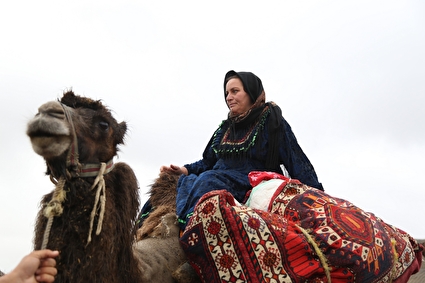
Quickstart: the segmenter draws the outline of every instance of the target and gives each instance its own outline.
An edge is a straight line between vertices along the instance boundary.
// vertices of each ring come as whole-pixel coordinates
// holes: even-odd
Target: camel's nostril
[[[60,119],[64,119],[65,117],[65,115],[63,111],[49,111],[51,112],[46,112],[46,114],[52,117]]]
[[[60,103],[56,101],[52,101],[48,102],[39,107],[37,116],[38,115],[46,115],[58,118],[63,118],[64,116],[64,111]]]

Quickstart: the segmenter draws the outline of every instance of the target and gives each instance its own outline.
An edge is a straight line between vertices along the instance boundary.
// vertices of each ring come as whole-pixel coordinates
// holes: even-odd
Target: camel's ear
[[[68,106],[73,107],[71,106],[76,103],[75,102],[76,97],[73,91],[71,90],[64,93],[62,99],[61,97],[60,102]]]
[[[117,144],[123,144],[124,142],[124,138],[127,130],[127,126],[126,122],[122,121],[124,122],[119,123],[118,126],[116,136],[117,140]]]

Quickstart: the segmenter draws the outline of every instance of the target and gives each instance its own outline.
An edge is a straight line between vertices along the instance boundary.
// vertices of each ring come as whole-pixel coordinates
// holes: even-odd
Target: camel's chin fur
[[[60,156],[68,149],[71,143],[71,139],[70,136],[54,136],[50,137],[31,137],[31,141],[33,149],[36,153],[42,156],[47,159]]]

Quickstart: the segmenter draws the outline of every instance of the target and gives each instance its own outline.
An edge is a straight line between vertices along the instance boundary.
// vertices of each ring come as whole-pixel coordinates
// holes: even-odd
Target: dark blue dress
[[[252,171],[272,171],[282,174],[282,168],[278,165],[273,168],[266,168],[266,158],[268,149],[270,145],[269,138],[270,134],[269,127],[270,111],[264,111],[259,119],[253,125],[239,129],[233,128],[233,136],[229,135],[230,128],[224,121],[213,135],[204,151],[202,160],[184,166],[188,169],[188,175],[182,175],[178,182],[176,208],[182,230],[186,225],[193,212],[195,205],[202,195],[213,190],[228,190],[238,202],[243,202],[246,194],[251,188],[248,178],[248,173]],[[277,140],[277,151],[279,164],[284,166],[292,178],[300,180],[304,184],[323,190],[322,184],[318,180],[315,170],[297,142],[296,138],[286,120],[282,117],[277,132],[273,137]]]

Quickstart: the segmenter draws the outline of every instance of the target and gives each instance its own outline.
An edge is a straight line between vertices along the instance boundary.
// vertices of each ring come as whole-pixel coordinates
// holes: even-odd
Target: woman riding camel
[[[232,70],[226,73],[224,81],[224,98],[230,111],[226,120],[224,120],[212,136],[203,153],[202,159],[196,162],[182,166],[171,165],[161,167],[161,172],[166,171],[181,175],[178,182],[176,208],[180,226],[184,229],[193,212],[194,207],[201,196],[210,191],[224,189],[230,192],[238,202],[243,202],[248,191],[252,189],[248,179],[248,173],[252,171],[270,171],[282,174],[282,164],[292,179],[297,179],[305,184],[323,191],[322,185],[318,180],[315,170],[299,145],[295,136],[292,131],[290,126],[282,116],[281,109],[273,102],[265,102],[265,94],[261,80],[251,72],[236,72]],[[141,215],[146,215],[151,208],[148,200],[143,209]]]

